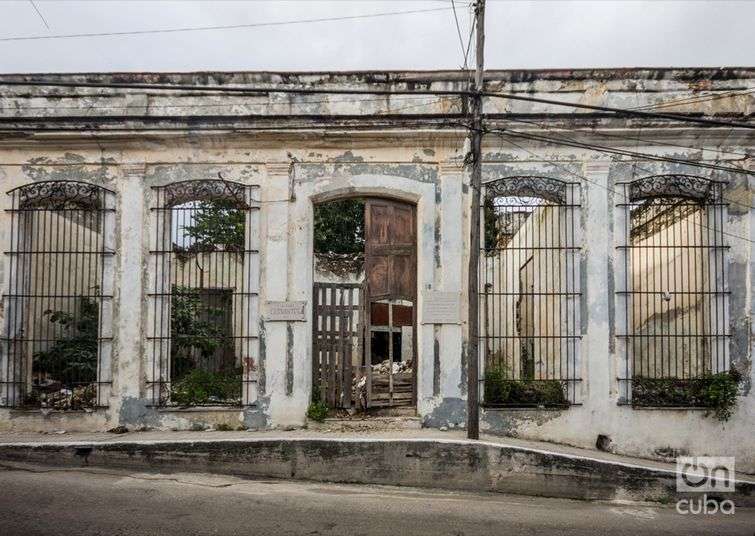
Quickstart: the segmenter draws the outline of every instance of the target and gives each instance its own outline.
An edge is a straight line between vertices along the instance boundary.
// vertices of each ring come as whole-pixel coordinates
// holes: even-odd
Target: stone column
[[[426,426],[463,426],[466,422],[465,391],[463,387],[465,362],[462,355],[462,327],[461,323],[423,324],[419,325],[425,341],[432,341],[432,361],[426,358],[421,361],[418,368],[420,387],[424,399],[418,400],[420,413]],[[439,178],[435,192],[433,280],[432,288],[421,287],[420,291],[455,293],[458,297],[459,319],[463,321],[466,310],[462,308],[464,271],[463,264],[468,257],[464,253],[465,244],[463,219],[465,211],[462,192],[463,170],[459,164],[452,162],[439,163]]]
[[[303,423],[304,412],[291,407],[295,372],[300,372],[294,365],[294,333],[290,322],[280,321],[271,322],[266,319],[269,301],[287,301],[289,297],[289,214],[290,192],[289,163],[267,163],[266,167],[267,177],[262,189],[262,204],[263,224],[261,245],[263,271],[261,293],[261,311],[264,339],[260,358],[264,376],[263,406],[267,404],[266,413],[268,427]]]
[[[459,304],[461,308],[462,302],[462,290],[465,286],[463,264],[467,258],[464,254],[465,235],[461,217],[465,211],[462,192],[463,170],[460,163],[454,162],[440,163],[439,170],[442,190],[441,201],[441,242],[440,246],[441,264],[441,290],[445,292],[458,292],[460,297]],[[440,340],[440,394],[443,399],[460,400],[467,397],[462,394],[462,324],[446,324],[441,327]],[[459,407],[466,408],[465,403],[461,403]],[[460,319],[465,317],[460,313]]]
[[[608,272],[613,263],[606,260],[614,259],[613,218],[616,200],[610,193],[614,185],[608,184],[610,161],[596,161],[585,164],[585,177],[589,180],[582,182],[583,228],[583,246],[581,266],[582,317],[581,324],[583,336],[576,367],[582,371],[582,397],[584,405],[596,419],[600,420],[599,414],[609,412],[615,403],[610,396],[616,372],[611,364],[609,320],[609,309],[614,302],[612,293],[616,290],[609,282]]]
[[[147,311],[143,297],[143,260],[149,255],[147,238],[145,234],[145,221],[149,213],[144,204],[143,182],[145,171],[144,164],[131,164],[121,166],[122,179],[118,184],[116,204],[116,247],[115,285],[114,300],[115,310],[113,376],[113,399],[110,404],[123,414],[122,405],[133,407],[133,403],[142,397],[144,333],[143,319]]]

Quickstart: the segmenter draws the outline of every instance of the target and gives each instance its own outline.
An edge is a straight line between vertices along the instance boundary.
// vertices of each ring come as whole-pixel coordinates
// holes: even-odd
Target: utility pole
[[[479,439],[479,283],[478,279],[480,246],[480,210],[482,175],[482,95],[484,88],[484,42],[485,38],[484,25],[485,0],[477,0],[475,6],[476,40],[476,66],[472,102],[471,147],[472,166],[470,179],[471,193],[470,247],[468,276],[469,280],[469,309],[468,380],[467,437],[471,439]]]

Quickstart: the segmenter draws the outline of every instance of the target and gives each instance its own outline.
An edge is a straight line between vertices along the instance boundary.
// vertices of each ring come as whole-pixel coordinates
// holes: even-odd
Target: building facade
[[[192,429],[216,426],[255,429],[303,427],[312,401],[349,412],[411,414],[428,427],[466,427],[470,194],[466,114],[468,75],[458,72],[240,73],[3,75],[0,104],[0,220],[0,326],[0,430]],[[747,123],[755,103],[753,69],[640,69],[566,71],[494,71],[486,74],[488,91],[525,97],[721,120],[722,124],[706,124],[490,96],[484,102],[487,130],[483,151],[483,185],[479,333],[483,432],[591,447],[599,440],[617,452],[654,458],[683,454],[736,455],[738,468],[755,472],[755,395],[752,391],[754,198],[753,131],[722,123]],[[356,253],[317,252],[318,232],[348,210],[355,212]],[[334,202],[330,217],[318,217],[318,209]]]

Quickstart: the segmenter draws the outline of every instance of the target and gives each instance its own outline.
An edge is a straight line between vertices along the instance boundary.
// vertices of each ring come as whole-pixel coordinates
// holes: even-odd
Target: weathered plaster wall
[[[746,191],[741,179],[707,174],[690,166],[674,169],[676,171],[729,181],[724,194],[730,204],[726,225],[727,243],[730,247],[728,258],[728,287],[732,292],[730,299],[730,350],[732,361],[746,377],[735,413],[729,421],[722,423],[704,410],[674,409],[637,409],[620,404],[622,391],[618,379],[623,375],[625,350],[621,338],[615,336],[623,324],[622,307],[617,307],[617,281],[623,281],[623,260],[616,246],[623,245],[622,212],[615,210],[616,204],[623,202],[617,182],[671,171],[666,165],[647,162],[621,162],[593,159],[585,154],[581,175],[584,241],[582,255],[583,305],[581,351],[582,359],[582,405],[563,410],[487,409],[483,414],[481,429],[489,433],[560,442],[586,447],[594,447],[599,433],[610,436],[616,451],[652,458],[671,457],[681,454],[736,456],[739,469],[755,472],[754,432],[755,402],[750,386],[752,379],[752,338],[748,348],[740,343],[751,329],[747,311],[751,309],[752,280],[737,264],[749,264],[752,271],[752,232],[753,210],[745,208],[752,205],[752,189]]]
[[[379,195],[417,204],[419,312],[423,290],[460,292],[462,324],[427,325],[418,317],[418,414],[426,426],[465,426],[466,420],[467,277],[470,191],[467,172],[462,169],[466,132],[434,114],[461,114],[463,98],[296,95],[272,92],[250,96],[103,88],[12,87],[0,97],[0,184],[3,191],[37,180],[79,180],[106,186],[116,192],[116,233],[113,382],[109,408],[88,413],[62,413],[0,409],[0,430],[102,430],[119,424],[167,429],[227,425],[253,428],[302,426],[311,390],[312,207],[315,202],[351,195]],[[752,284],[755,268],[751,244],[755,234],[752,177],[523,140],[514,142],[491,135],[485,139],[484,180],[516,175],[542,175],[580,183],[582,228],[580,264],[581,289],[580,404],[567,410],[488,410],[483,415],[482,431],[593,447],[598,434],[610,435],[618,452],[654,457],[675,452],[736,455],[739,468],[755,472],[754,432]],[[746,377],[736,414],[725,425],[699,411],[641,410],[619,405],[623,347],[616,330],[621,320],[616,292],[623,270],[616,248],[621,224],[615,183],[647,175],[679,172],[727,181],[727,198],[737,202],[729,207],[727,229],[731,235],[729,259],[731,358]],[[259,187],[258,356],[256,404],[247,408],[182,410],[150,408],[147,383],[149,363],[148,333],[152,187],[180,180],[216,178],[219,172],[227,179]],[[588,110],[565,118],[561,107],[491,98],[484,103],[492,125],[544,134],[562,128],[570,139],[625,147],[634,151],[741,167],[743,154],[753,149],[753,134],[728,128],[704,128],[660,121],[594,116]],[[685,70],[490,72],[490,89],[591,104],[636,107],[708,92],[731,93],[753,88],[753,70]],[[67,80],[251,85],[399,89],[466,89],[463,73],[376,73],[285,75],[264,72],[195,75],[58,75]],[[753,111],[752,93],[725,96],[696,104],[681,103],[663,111],[698,111],[742,119]],[[265,303],[271,300],[306,300],[307,322],[268,322]],[[0,194],[0,250],[9,249],[8,197]],[[505,121],[511,112],[530,115],[546,127]],[[7,260],[0,257],[0,294],[8,294]],[[5,329],[5,310],[0,308],[0,325]],[[306,114],[309,128],[301,129]]]

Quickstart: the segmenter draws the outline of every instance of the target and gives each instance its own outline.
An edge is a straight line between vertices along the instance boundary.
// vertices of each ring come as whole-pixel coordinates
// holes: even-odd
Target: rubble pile
[[[387,376],[391,371],[393,375],[408,373],[412,373],[412,360],[411,359],[401,362],[394,362],[391,367],[389,360],[385,360],[378,364],[371,366],[373,377],[380,376]],[[352,400],[356,401],[358,407],[366,407],[367,395],[367,376],[354,376],[352,380]]]
[[[72,410],[93,409],[96,405],[97,398],[96,387],[93,383],[89,385],[77,386],[71,389],[63,387],[50,390],[49,388],[42,391],[36,391],[29,402],[33,403],[43,409],[66,410]]]
[[[382,363],[376,365],[372,365],[372,370],[373,374],[387,375],[389,371],[393,374],[406,373],[412,373],[412,360],[410,359],[406,361],[396,362],[392,363],[392,370],[388,367],[391,367],[389,360],[385,359]]]

